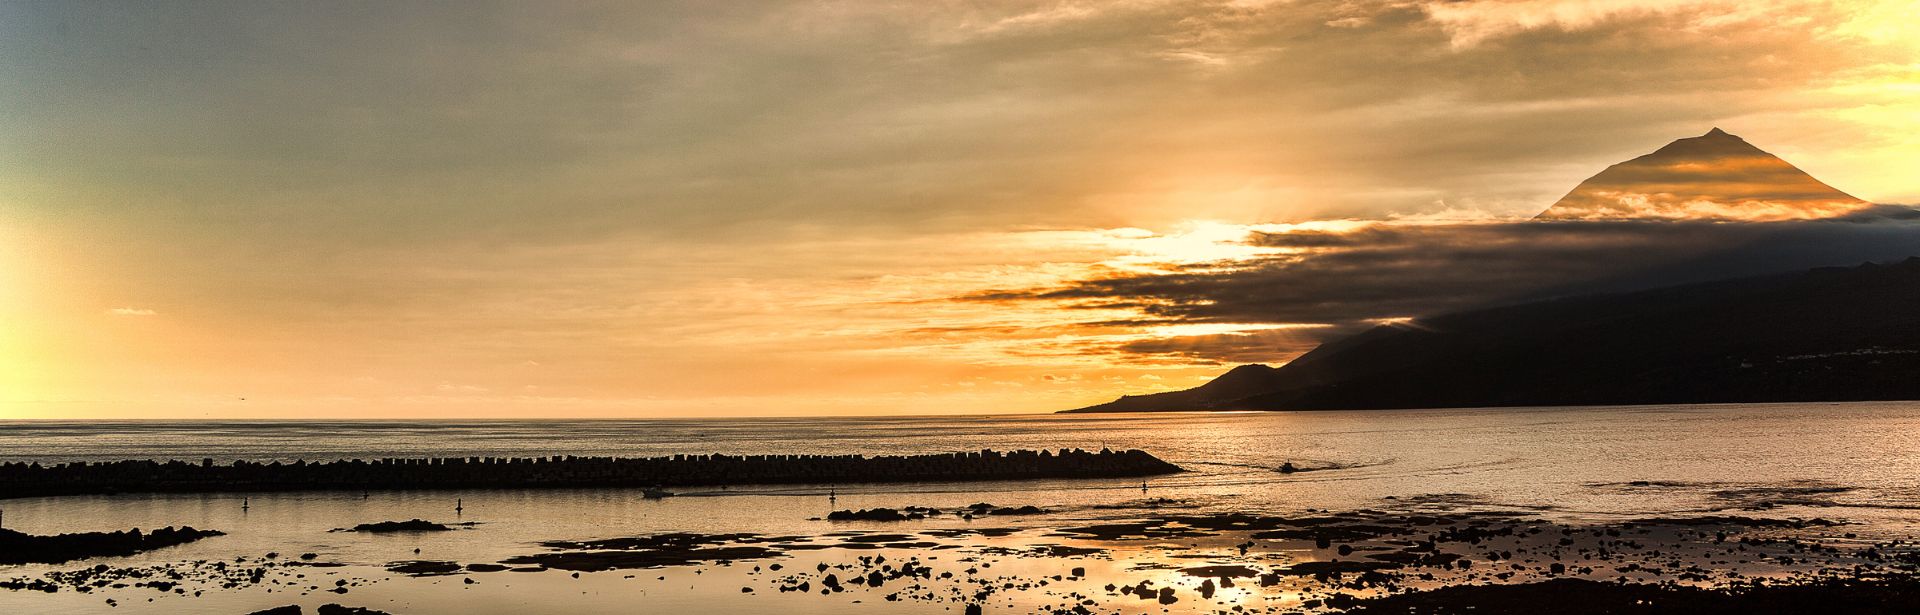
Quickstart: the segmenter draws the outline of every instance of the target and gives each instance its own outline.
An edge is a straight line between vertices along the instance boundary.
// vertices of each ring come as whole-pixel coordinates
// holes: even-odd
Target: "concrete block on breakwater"
[[[528,458],[481,457],[356,459],[324,462],[261,463],[242,461],[230,463],[135,460],[52,464],[24,463],[0,464],[0,498],[112,493],[313,490],[666,487],[760,484],[830,484],[1140,477],[1182,472],[1181,468],[1139,450],[1089,452],[1078,449],[971,452],[901,456],[832,455],[680,455],[645,458],[556,456]]]

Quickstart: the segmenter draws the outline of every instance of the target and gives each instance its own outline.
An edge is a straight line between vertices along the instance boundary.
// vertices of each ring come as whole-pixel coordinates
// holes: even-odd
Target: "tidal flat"
[[[310,614],[328,603],[400,615],[563,612],[906,613],[1289,613],[1428,613],[1472,605],[1475,613],[1540,612],[1538,601],[1559,595],[1592,612],[1656,612],[1645,605],[1684,605],[1689,614],[1825,601],[1861,612],[1910,601],[1920,523],[1920,467],[1914,466],[1920,408],[1910,404],[963,419],[818,420],[766,426],[724,421],[606,422],[231,424],[187,442],[175,426],[43,425],[0,434],[0,457],[78,460],[202,455],[207,449],[315,460],[364,455],[534,455],[563,449],[598,455],[659,455],[682,451],[896,454],[1024,447],[1141,448],[1190,471],[1153,478],[922,483],[749,485],[680,489],[660,500],[637,489],[433,490],[79,495],[1,499],[6,528],[37,536],[189,526],[222,534],[134,554],[0,567],[0,613],[246,613],[297,605]],[[439,435],[432,450],[418,450],[420,434]],[[334,531],[364,526],[397,532]]]
[[[1633,612],[1736,612],[1755,608],[1744,595],[1794,593],[1799,599],[1879,604],[1911,597],[1920,551],[1913,537],[1872,532],[1844,519],[1713,515],[1590,522],[1558,521],[1532,511],[1495,511],[1442,497],[1386,500],[1379,508],[1280,515],[1203,512],[1203,505],[1175,499],[1145,498],[1115,506],[1020,515],[1022,526],[1000,525],[1011,516],[964,519],[952,514],[893,521],[809,521],[815,532],[777,534],[680,532],[551,540],[503,546],[514,555],[460,558],[444,550],[443,532],[369,536],[401,552],[384,563],[317,554],[251,553],[215,559],[177,559],[160,550],[138,563],[115,558],[34,569],[15,567],[0,582],[0,604],[13,612],[251,612],[294,605],[312,610],[331,603],[392,613],[618,612],[633,608],[721,607],[730,612],[1236,613],[1435,612],[1474,606],[1473,612],[1527,612],[1563,595],[1640,605],[1652,597],[1676,609]]]

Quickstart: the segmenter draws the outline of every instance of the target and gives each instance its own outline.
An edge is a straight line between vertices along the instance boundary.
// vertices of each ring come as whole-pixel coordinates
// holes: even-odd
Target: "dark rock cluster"
[[[11,530],[0,529],[0,564],[45,563],[57,563],[93,557],[123,556],[192,542],[206,537],[224,535],[217,531],[167,527],[145,533],[138,529],[124,531],[75,533],[46,536],[31,535]]]
[[[360,524],[353,527],[333,530],[337,532],[342,531],[368,533],[432,532],[447,531],[453,531],[453,527],[443,524],[421,520],[416,518],[408,521],[389,521]]]
[[[315,612],[319,615],[391,615],[385,612],[361,607],[350,607],[329,603],[316,608]],[[301,615],[303,612],[301,607],[297,605],[288,605],[254,612],[248,615]]]
[[[946,515],[950,512],[931,507],[909,506],[903,509],[882,508],[834,511],[825,518],[830,521],[874,521],[887,522],[916,520]],[[1015,507],[1001,507],[986,503],[978,503],[953,511],[949,514],[969,520],[977,516],[1037,515],[1047,512],[1037,507],[1030,505]]]

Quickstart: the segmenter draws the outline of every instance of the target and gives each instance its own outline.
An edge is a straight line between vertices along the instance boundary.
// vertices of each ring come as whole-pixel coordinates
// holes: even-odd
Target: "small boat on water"
[[[1292,474],[1300,470],[1289,461],[1283,463],[1278,469],[1277,471],[1284,474]]]
[[[643,499],[662,499],[674,495],[673,493],[659,488],[643,488],[641,492]]]

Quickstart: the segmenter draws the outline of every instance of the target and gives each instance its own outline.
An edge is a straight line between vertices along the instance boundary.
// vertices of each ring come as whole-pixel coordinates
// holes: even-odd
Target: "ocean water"
[[[733,612],[948,612],[951,604],[874,604],[829,596],[780,601],[739,591],[741,570],[675,568],[641,574],[494,573],[511,577],[468,585],[452,577],[418,579],[383,576],[386,563],[419,558],[486,563],[542,550],[539,541],[617,537],[665,532],[803,534],[872,528],[814,520],[837,508],[1037,504],[1051,514],[994,521],[996,526],[1034,529],[1147,515],[1149,498],[1176,498],[1202,510],[1296,514],[1312,509],[1350,510],[1427,503],[1471,510],[1516,511],[1572,521],[1707,514],[1844,518],[1863,531],[1908,532],[1920,525],[1920,403],[1853,403],[1341,412],[824,419],[584,421],[119,422],[0,422],[0,461],[50,461],[138,459],[322,460],[359,457],[837,453],[900,454],[1020,448],[1141,448],[1190,471],[1148,480],[1070,480],[950,484],[806,485],[688,489],[667,500],[647,500],[629,490],[579,490],[135,495],[0,499],[5,527],[38,534],[183,525],[223,530],[230,535],[127,558],[88,561],[118,566],[310,552],[344,566],[324,573],[384,579],[333,600],[407,613],[527,612],[528,605],[564,605],[564,612],[629,612],[638,603],[667,612],[698,606]],[[111,608],[102,600],[115,594],[0,592],[0,612],[238,612],[296,601],[257,589],[209,592],[199,598],[130,591]],[[428,535],[375,536],[327,531],[359,523],[413,518],[475,522],[471,529]],[[30,576],[71,566],[0,566],[0,579]],[[1283,475],[1274,469],[1286,461],[1314,471]],[[915,528],[963,527],[959,519],[941,519]]]

